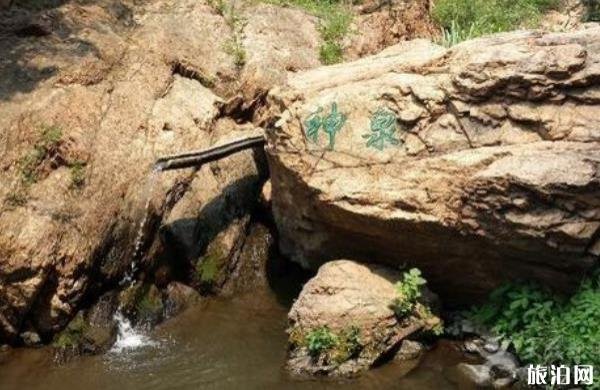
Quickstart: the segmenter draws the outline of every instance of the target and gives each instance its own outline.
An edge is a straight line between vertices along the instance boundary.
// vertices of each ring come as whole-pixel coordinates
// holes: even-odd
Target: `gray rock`
[[[479,387],[492,387],[492,379],[490,369],[487,365],[478,365],[463,363],[457,364],[457,370],[461,378],[462,379],[467,381]]]
[[[393,359],[403,361],[419,359],[425,351],[425,346],[421,343],[417,341],[409,340],[403,340],[400,348]]]
[[[37,333],[33,331],[27,331],[20,334],[20,337],[24,344],[29,347],[34,346],[41,344],[41,339],[38,333]]]

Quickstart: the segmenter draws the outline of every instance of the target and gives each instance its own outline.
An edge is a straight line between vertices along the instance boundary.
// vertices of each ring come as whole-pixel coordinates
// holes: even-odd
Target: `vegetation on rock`
[[[600,366],[600,326],[600,273],[597,272],[594,277],[584,281],[574,295],[568,299],[553,294],[547,290],[531,284],[511,284],[500,288],[491,295],[488,303],[472,310],[470,314],[475,321],[488,327],[503,338],[504,342],[512,346],[522,361],[527,364],[539,364],[543,365],[562,364],[569,366],[580,364]]]
[[[83,316],[82,311],[74,317],[65,329],[54,338],[52,345],[57,348],[76,348],[81,344],[82,340],[87,329],[87,325]]]
[[[392,303],[392,308],[399,318],[403,318],[410,315],[414,315],[423,321],[423,330],[435,336],[440,336],[443,332],[443,324],[440,318],[433,314],[429,307],[419,302],[422,295],[422,289],[428,282],[423,278],[420,269],[412,268],[403,274],[402,280],[397,282],[395,285],[397,296]]]
[[[284,6],[295,6],[303,9],[318,17],[320,21],[319,29],[323,42],[319,51],[319,55],[322,63],[328,65],[338,63],[343,60],[343,51],[342,42],[344,38],[349,32],[352,16],[350,12],[342,2],[335,0],[266,0],[267,2]]]
[[[123,291],[120,296],[121,306],[124,312],[129,317],[134,319],[136,323],[153,324],[157,323],[162,319],[164,312],[164,306],[161,294],[157,287],[153,284],[140,282]]]
[[[559,0],[440,0],[435,2],[433,13],[434,18],[442,27],[442,45],[451,46],[465,40],[488,34],[512,30],[522,27],[532,27],[536,25],[543,13],[558,5]]]
[[[600,2],[597,0],[583,0],[583,4],[585,5],[587,9],[586,20],[589,21],[600,21]]]
[[[315,328],[307,332],[303,332],[297,327],[292,329],[290,333],[290,342],[294,345],[307,348],[310,355],[313,359],[323,358],[327,362],[339,365],[355,357],[359,354],[363,347],[360,336],[360,329],[354,325],[337,332],[332,331],[328,326],[324,325]]]
[[[196,264],[196,275],[200,283],[203,290],[210,290],[216,282],[219,277],[220,272],[226,259],[225,250],[221,246],[215,243],[209,247],[207,252]]]
[[[398,296],[392,304],[394,312],[400,317],[404,317],[410,314],[415,307],[418,298],[421,297],[421,287],[425,285],[426,281],[422,276],[420,270],[413,268],[403,274],[403,278],[402,281],[397,282],[395,286]]]

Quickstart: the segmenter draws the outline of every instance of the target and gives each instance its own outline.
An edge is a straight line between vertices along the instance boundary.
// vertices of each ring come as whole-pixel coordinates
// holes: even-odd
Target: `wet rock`
[[[228,279],[239,257],[240,252],[244,242],[246,230],[250,220],[248,216],[234,222],[212,240],[207,249],[205,254],[196,262],[194,280],[201,292],[206,294],[219,292]]]
[[[417,341],[409,340],[403,340],[400,347],[395,356],[394,359],[402,361],[420,359],[425,351],[425,346],[421,343]]]
[[[27,331],[20,334],[20,337],[25,346],[31,347],[34,346],[41,344],[41,339],[38,333],[31,331]]]
[[[478,387],[484,388],[488,388],[492,386],[492,382],[490,368],[485,365],[480,365],[461,363],[457,366],[457,370],[462,379]]]
[[[136,260],[138,270],[152,262],[144,256],[149,249],[160,253],[158,227],[176,225],[171,231],[183,242],[181,230],[206,233],[206,226],[221,220],[226,226],[232,219],[212,202],[226,193],[225,210],[239,199],[247,199],[242,190],[251,187],[253,195],[261,190],[254,153],[250,152],[200,170],[162,173],[150,184],[147,177],[157,157],[186,150],[206,148],[241,129],[236,123],[219,124],[220,107],[237,86],[238,66],[225,49],[233,34],[225,18],[204,1],[186,0],[175,3],[169,0],[125,4],[118,0],[103,0],[100,6],[65,1],[52,8],[52,29],[47,31],[32,25],[19,34],[51,34],[43,39],[4,34],[0,42],[0,130],[0,226],[0,341],[17,343],[26,317],[35,319],[34,327],[45,337],[58,332],[69,322],[85,299],[93,299],[104,287],[118,283]],[[171,251],[186,265],[200,257],[214,234],[192,241],[193,253]],[[7,13],[0,15],[0,30],[14,31],[12,18]],[[50,146],[42,157],[35,154],[46,143]],[[229,164],[238,165],[229,175]],[[39,12],[41,20],[48,17],[44,11]],[[133,244],[141,238],[135,254]]]
[[[157,324],[164,319],[165,308],[161,293],[155,285],[149,283],[139,282],[121,292],[119,297],[120,307],[123,313],[131,320],[134,325],[141,325],[152,326]]]
[[[165,314],[168,318],[174,316],[180,313],[201,301],[201,297],[196,290],[179,282],[170,282],[166,289],[164,302],[165,310]]]
[[[69,323],[66,328],[54,337],[52,344],[55,349],[55,357],[57,361],[63,362],[77,355],[90,355],[102,353],[108,350],[117,338],[117,325],[114,318],[114,314],[118,306],[118,292],[108,292],[100,297],[98,301],[91,307],[87,310],[79,312]]]
[[[457,366],[457,370],[462,378],[477,386],[490,386],[497,388],[505,388],[513,384],[518,378],[519,363],[515,356],[501,347],[498,339],[494,337],[484,337],[465,341],[463,347],[464,351],[476,356],[484,362],[481,364],[475,365],[463,363]],[[484,385],[482,383],[488,383]]]
[[[597,253],[600,182],[597,175],[600,162],[600,106],[594,92],[598,87],[600,51],[596,43],[599,27],[568,33],[513,32],[467,41],[448,50],[425,41],[412,41],[391,47],[376,55],[340,65],[316,69],[289,76],[286,86],[273,89],[268,96],[269,110],[264,121],[277,124],[268,134],[268,157],[270,162],[274,213],[283,254],[313,270],[329,259],[348,258],[396,266],[408,263],[421,269],[433,288],[450,303],[472,303],[474,299],[483,299],[501,283],[526,278],[566,291],[576,286],[581,276],[595,264]]]
[[[274,249],[275,240],[268,227],[260,222],[253,222],[248,230],[248,234],[244,241],[243,246],[229,275],[226,286],[224,286],[225,293],[241,293],[268,286],[267,273],[267,263]]]
[[[377,361],[395,350],[405,338],[425,328],[433,315],[422,316],[417,309],[407,316],[399,318],[392,309],[392,305],[397,296],[394,284],[400,277],[399,273],[381,266],[363,265],[345,259],[326,263],[319,270],[318,274],[307,283],[288,314],[290,324],[289,333],[290,350],[287,366],[292,373],[304,375],[329,375],[344,376],[355,375],[369,368]]]

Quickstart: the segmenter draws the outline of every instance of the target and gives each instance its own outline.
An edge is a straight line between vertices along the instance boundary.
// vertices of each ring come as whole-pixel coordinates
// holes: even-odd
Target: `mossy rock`
[[[115,341],[117,332],[117,328],[114,322],[102,324],[92,324],[84,311],[80,311],[69,323],[66,328],[55,336],[52,345],[56,350],[56,356],[58,361],[65,361],[74,356],[81,355],[89,355],[98,354],[106,351]]]
[[[161,321],[164,317],[164,305],[161,292],[154,284],[139,282],[129,287],[120,294],[121,307],[124,314],[136,324],[145,324],[154,325]]]
[[[197,262],[195,267],[198,284],[200,291],[207,293],[213,293],[222,283],[226,277],[225,272],[228,259],[228,252],[219,242],[213,242],[209,247],[206,254]]]

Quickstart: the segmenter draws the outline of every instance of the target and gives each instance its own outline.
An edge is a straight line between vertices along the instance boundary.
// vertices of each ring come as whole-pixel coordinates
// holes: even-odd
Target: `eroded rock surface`
[[[482,297],[502,282],[519,279],[537,280],[558,289],[568,289],[596,262],[600,253],[600,82],[600,28],[592,28],[570,33],[513,32],[469,41],[448,50],[423,41],[414,41],[392,47],[375,56],[340,65],[317,69],[290,76],[286,87],[275,88],[268,97],[271,109],[268,154],[272,177],[273,210],[280,233],[282,252],[313,269],[334,258],[354,258],[394,265],[412,264],[422,269],[438,293],[450,302],[463,302]]]
[[[156,157],[192,149],[201,149],[255,132],[257,128],[220,117],[223,104],[236,90],[239,71],[233,56],[223,48],[234,32],[226,20],[204,1],[155,1],[136,3],[107,0],[83,4],[71,3],[34,11],[15,6],[0,15],[0,226],[0,341],[13,343],[24,326],[47,339],[67,324],[84,300],[89,301],[113,286],[132,268],[140,272],[153,258],[160,262],[164,242],[155,234],[160,226],[181,244],[181,263],[196,261],[216,234],[235,220],[249,216],[255,203],[247,199],[260,191],[264,165],[252,151],[198,170],[168,172],[147,178]],[[164,286],[172,279],[171,270],[158,264],[157,282]],[[209,214],[221,222],[210,231],[199,229]],[[179,234],[181,225],[199,227],[191,233],[195,242],[190,246],[187,233]],[[243,241],[246,229],[240,229],[237,239]]]

